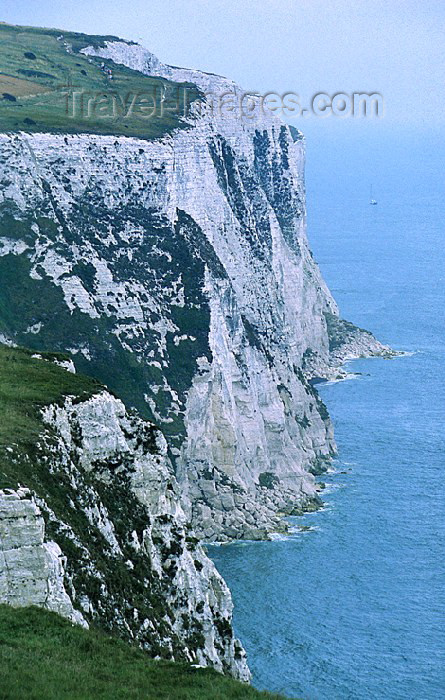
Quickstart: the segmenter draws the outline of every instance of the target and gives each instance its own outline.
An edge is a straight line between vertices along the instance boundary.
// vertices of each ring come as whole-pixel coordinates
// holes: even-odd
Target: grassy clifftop
[[[39,132],[111,134],[153,139],[184,125],[181,119],[181,110],[175,111],[171,109],[176,102],[178,92],[186,88],[189,103],[199,96],[196,86],[185,83],[180,84],[154,77],[150,77],[107,60],[86,56],[79,51],[87,46],[102,47],[107,40],[120,40],[112,36],[92,36],[59,30],[14,26],[0,23],[0,132]],[[76,99],[76,107],[73,111],[72,91],[84,94]],[[161,95],[168,109],[161,109]],[[150,117],[152,105],[156,109]]]
[[[51,430],[42,423],[41,408],[52,403],[61,403],[64,397],[70,395],[82,400],[88,398],[103,388],[96,380],[69,372],[56,364],[55,360],[65,360],[67,356],[51,353],[39,353],[38,357],[28,350],[0,345],[0,488],[14,487],[18,484],[24,484],[38,491],[43,479],[46,483],[49,477],[45,469],[39,471],[32,458],[36,449],[36,444],[44,431],[49,435]]]
[[[14,609],[0,604],[0,699],[5,700],[107,700],[214,700],[280,700],[281,696],[261,692],[209,669],[198,669],[186,664],[151,661],[144,652],[94,630],[87,631],[50,612],[36,608]]]
[[[0,345],[0,448],[14,444],[21,448],[27,448],[33,444],[42,430],[42,421],[39,410],[46,405],[59,402],[64,396],[73,395],[83,398],[87,398],[101,389],[101,385],[93,379],[70,373],[53,361],[67,358],[62,355],[41,352],[38,357],[28,350]]]

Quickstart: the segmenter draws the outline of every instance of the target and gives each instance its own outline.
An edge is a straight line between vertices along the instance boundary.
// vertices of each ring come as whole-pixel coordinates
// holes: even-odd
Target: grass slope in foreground
[[[200,96],[196,86],[188,83],[177,83],[156,77],[151,77],[108,60],[84,55],[80,51],[88,46],[103,47],[107,40],[123,41],[113,36],[92,36],[59,30],[14,26],[0,23],[0,132],[43,132],[76,134],[80,133],[122,135],[147,139],[158,138],[185,124],[182,119],[184,90],[186,90],[188,105]],[[72,109],[72,91],[84,94],[76,98],[76,110]],[[176,110],[178,94],[181,99]],[[165,104],[161,109],[161,98]]]
[[[51,612],[34,607],[17,609],[0,604],[0,700],[7,700],[115,700],[139,699],[150,700],[255,700],[283,700],[282,696],[261,692],[209,669],[198,669],[186,664],[153,661],[142,651],[94,630],[85,630]]]

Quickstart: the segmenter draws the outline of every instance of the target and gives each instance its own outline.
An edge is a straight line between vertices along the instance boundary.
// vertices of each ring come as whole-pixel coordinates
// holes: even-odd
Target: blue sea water
[[[336,472],[321,478],[327,483],[324,510],[293,521],[314,528],[273,543],[240,543],[208,549],[232,591],[235,607],[235,627],[246,648],[255,686],[306,700],[434,700],[445,697],[445,397],[444,386],[445,233],[444,152],[440,141],[408,139],[352,148],[349,167],[340,143],[308,157],[307,176],[310,243],[344,317],[372,330],[382,341],[413,354],[391,360],[374,359],[352,362],[349,369],[361,373],[357,379],[323,386],[319,389],[334,421],[339,454],[333,465]],[[379,206],[368,206],[370,170]]]

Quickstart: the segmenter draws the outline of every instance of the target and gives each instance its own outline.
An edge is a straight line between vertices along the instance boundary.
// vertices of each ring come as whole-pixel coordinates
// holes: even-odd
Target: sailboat
[[[371,183],[370,194],[370,205],[377,205],[377,200],[373,198],[373,192],[372,185]]]

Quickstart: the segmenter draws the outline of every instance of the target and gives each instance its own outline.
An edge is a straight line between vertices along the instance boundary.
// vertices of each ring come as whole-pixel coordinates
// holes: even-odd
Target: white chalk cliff
[[[11,343],[69,351],[78,369],[94,374],[148,418],[157,422],[166,435],[185,509],[198,535],[208,540],[267,537],[270,532],[283,527],[277,515],[318,504],[314,475],[335,450],[331,420],[309,380],[316,376],[332,376],[344,357],[387,351],[372,336],[351,326],[345,335],[335,303],[310,252],[306,236],[303,136],[273,116],[257,113],[254,119],[193,109],[186,126],[156,140],[94,135],[0,134],[0,259],[14,281],[41,299],[41,306],[21,307],[5,330]],[[241,91],[232,82],[217,76],[165,66],[139,45],[113,41],[83,49],[85,56],[107,58],[146,74],[195,84],[205,92]]]
[[[225,583],[190,530],[180,502],[178,486],[168,457],[165,439],[157,428],[126,411],[123,403],[104,390],[84,401],[70,396],[60,405],[49,405],[43,409],[42,436],[32,459],[33,472],[44,475],[34,492],[20,487],[0,490],[0,602],[16,606],[37,605],[53,610],[77,623],[87,626],[92,622],[141,646],[153,656],[208,665],[242,680],[250,678],[243,647],[233,636],[231,595]],[[27,457],[11,448],[3,457],[19,464]]]
[[[29,490],[25,488],[0,490],[0,602],[15,606],[36,605],[48,608],[81,625],[87,626],[82,614],[74,608],[64,585],[64,569],[65,559],[59,546],[53,541],[45,541],[45,526],[42,514]]]

